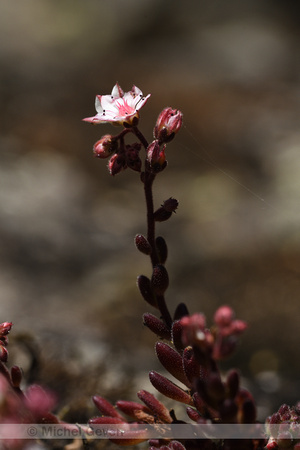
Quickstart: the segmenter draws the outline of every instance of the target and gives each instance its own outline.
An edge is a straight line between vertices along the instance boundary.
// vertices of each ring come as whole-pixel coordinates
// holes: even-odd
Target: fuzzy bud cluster
[[[295,450],[300,450],[300,401],[295,406],[291,407],[285,404],[281,405],[278,411],[271,416],[266,421],[267,427],[267,431],[270,437],[266,446],[266,450],[276,450],[285,448],[289,448]]]
[[[214,321],[216,325],[215,334],[215,341],[214,346],[213,355],[216,360],[220,360],[226,358],[232,354],[235,350],[238,342],[238,337],[246,330],[247,326],[246,322],[239,320],[235,319],[233,310],[229,306],[225,305],[217,309],[214,317]]]

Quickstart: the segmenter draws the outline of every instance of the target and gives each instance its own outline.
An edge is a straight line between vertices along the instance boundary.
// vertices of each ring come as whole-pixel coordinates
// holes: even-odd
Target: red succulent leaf
[[[116,402],[116,406],[125,414],[137,420],[140,420],[141,414],[142,413],[149,414],[151,413],[150,409],[146,406],[137,402],[120,400]]]
[[[146,326],[153,332],[162,339],[171,340],[171,333],[169,329],[163,321],[152,314],[150,313],[145,313],[143,316],[143,322],[145,326]]]
[[[138,392],[138,396],[145,404],[151,411],[154,415],[164,423],[172,423],[172,418],[170,414],[168,409],[158,400],[156,399],[154,395],[144,390],[142,390]]]
[[[93,396],[93,401],[96,406],[103,415],[108,416],[113,418],[117,418],[124,421],[124,418],[120,415],[116,409],[112,404],[102,397],[98,395],[94,395],[96,396]]]
[[[167,397],[185,404],[193,405],[193,401],[191,395],[185,391],[169,380],[165,377],[154,371],[149,372],[149,377],[152,384],[158,391]]]
[[[191,384],[188,379],[184,371],[182,357],[179,353],[167,344],[161,342],[157,342],[155,348],[157,357],[166,370],[177,379],[190,388]]]

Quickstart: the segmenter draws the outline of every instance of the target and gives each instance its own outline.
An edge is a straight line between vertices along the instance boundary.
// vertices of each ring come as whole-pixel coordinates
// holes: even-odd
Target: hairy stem
[[[155,241],[155,223],[154,216],[153,193],[152,188],[156,175],[152,172],[148,162],[146,159],[145,164],[145,170],[143,179],[147,213],[147,239],[151,247],[151,252],[150,256],[153,269],[160,262],[158,256]],[[165,301],[164,295],[157,295],[157,304],[163,319],[168,327],[171,328],[172,324],[172,319],[169,311]],[[132,128],[133,133],[137,136],[140,141],[147,151],[148,146],[148,142],[143,135],[136,126]]]

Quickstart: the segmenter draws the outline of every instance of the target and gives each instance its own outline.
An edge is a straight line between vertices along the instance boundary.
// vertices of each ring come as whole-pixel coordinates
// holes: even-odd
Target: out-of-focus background
[[[37,381],[53,389],[58,395],[63,418],[80,422],[95,413],[89,396],[96,393],[104,394],[113,401],[120,397],[136,400],[134,392],[142,388],[150,389],[146,373],[151,369],[161,370],[153,351],[155,337],[142,325],[141,314],[152,309],[141,300],[135,285],[136,275],[150,275],[150,263],[133,246],[133,235],[145,232],[145,211],[142,188],[138,174],[128,170],[113,178],[108,174],[105,161],[95,159],[92,154],[92,144],[104,134],[117,131],[109,125],[93,127],[80,120],[93,115],[95,94],[108,94],[117,80],[126,92],[134,84],[152,96],[141,112],[140,128],[150,140],[157,114],[166,106],[180,108],[184,114],[184,127],[167,149],[168,169],[158,177],[155,189],[155,206],[171,196],[179,200],[179,210],[171,220],[158,225],[158,233],[165,237],[169,245],[168,267],[171,284],[166,296],[172,311],[179,302],[187,302],[191,312],[203,311],[211,324],[214,310],[222,304],[231,304],[239,318],[247,320],[249,327],[235,356],[222,369],[239,364],[245,383],[256,394],[261,420],[283,402],[292,404],[299,400],[300,280],[300,87],[299,31],[300,3],[287,0],[217,1],[131,0],[2,0],[0,7],[0,234],[0,303],[1,321],[12,321],[14,326],[10,336],[11,363],[21,364],[27,381]]]

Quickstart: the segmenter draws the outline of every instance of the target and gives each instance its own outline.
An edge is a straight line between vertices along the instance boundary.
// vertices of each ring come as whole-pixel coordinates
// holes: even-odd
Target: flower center
[[[129,105],[128,104],[127,102],[123,100],[118,104],[117,102],[116,104],[118,108],[119,114],[119,116],[125,116],[130,115],[134,113],[135,113],[135,109]]]

